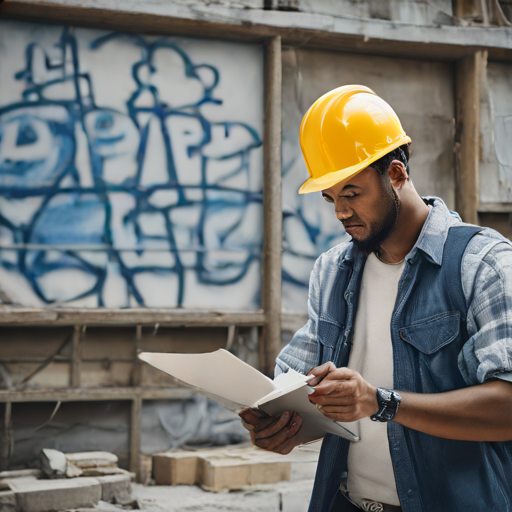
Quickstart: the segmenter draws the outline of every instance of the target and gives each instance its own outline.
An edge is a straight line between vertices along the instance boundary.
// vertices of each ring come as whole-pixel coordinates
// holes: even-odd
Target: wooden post
[[[132,376],[132,385],[137,387],[141,386],[142,378],[142,366],[141,362],[138,358],[138,356],[140,349],[142,337],[142,325],[137,325],[136,327],[134,343],[134,364]]]
[[[278,35],[266,42],[265,49],[265,104],[264,139],[264,188],[263,193],[264,227],[263,262],[262,305],[265,315],[265,323],[260,345],[260,368],[266,375],[272,375],[281,344],[281,335],[282,237],[282,203],[281,180],[281,125],[282,79],[281,39]]]
[[[74,328],[72,343],[72,350],[71,373],[71,388],[79,388],[81,384],[80,374],[81,372],[81,350],[80,346],[81,332],[81,325],[75,325]]]
[[[140,469],[140,441],[141,437],[140,430],[141,419],[142,399],[140,394],[137,394],[132,401],[130,429],[130,453],[129,464],[130,472],[136,473],[136,481],[139,481]]]
[[[482,74],[486,72],[487,52],[483,51],[478,51],[472,55],[456,62],[456,119],[455,142],[456,166],[456,209],[464,221],[473,224],[478,224],[479,184],[480,138],[480,86],[482,79]]]

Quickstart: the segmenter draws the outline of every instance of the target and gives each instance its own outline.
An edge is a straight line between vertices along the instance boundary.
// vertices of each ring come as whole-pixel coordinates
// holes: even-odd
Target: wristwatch
[[[399,393],[395,391],[383,388],[377,388],[377,399],[380,410],[369,418],[374,421],[387,422],[392,421],[395,417],[398,411],[401,401],[401,397]]]

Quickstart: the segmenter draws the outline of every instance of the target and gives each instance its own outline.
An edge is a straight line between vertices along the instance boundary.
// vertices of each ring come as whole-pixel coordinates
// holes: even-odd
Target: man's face
[[[322,192],[323,197],[330,203],[334,204],[337,218],[342,222],[347,233],[352,236],[353,243],[362,251],[368,253],[378,250],[381,243],[385,241],[395,229],[400,208],[400,204],[387,175],[383,177],[373,168],[369,167],[348,181],[341,182]]]

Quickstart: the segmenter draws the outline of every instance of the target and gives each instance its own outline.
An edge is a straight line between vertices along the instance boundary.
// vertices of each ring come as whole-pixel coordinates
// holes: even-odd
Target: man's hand
[[[263,449],[285,455],[291,452],[293,448],[297,445],[297,436],[302,424],[302,418],[295,412],[285,412],[274,416],[270,416],[258,409],[252,408],[246,408],[239,413],[244,427],[250,431],[253,445]]]
[[[314,392],[309,397],[311,402],[315,404],[324,415],[330,419],[342,422],[352,422],[372,415],[378,412],[379,408],[376,395],[376,388],[367,383],[358,372],[345,368],[336,368],[332,361],[311,370],[308,375],[316,376],[309,381],[309,385],[315,388]]]

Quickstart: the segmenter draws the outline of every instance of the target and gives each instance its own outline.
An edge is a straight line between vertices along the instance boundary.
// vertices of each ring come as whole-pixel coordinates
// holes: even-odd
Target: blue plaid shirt
[[[458,366],[467,385],[476,385],[492,378],[498,378],[512,382],[512,244],[494,230],[486,228],[469,242],[462,260],[462,284],[468,307],[467,328],[470,337],[459,354]],[[287,371],[290,367],[305,374],[318,364],[318,336],[317,332],[319,301],[327,301],[330,297],[323,297],[318,287],[320,272],[334,264],[350,242],[344,242],[319,257],[311,274],[308,304],[309,322],[296,333],[291,341],[280,353],[276,362],[276,375]],[[440,265],[449,228],[461,221],[458,215],[449,211],[444,202],[438,198],[427,198],[435,201],[416,243],[405,259],[411,259],[419,249],[433,261]]]

